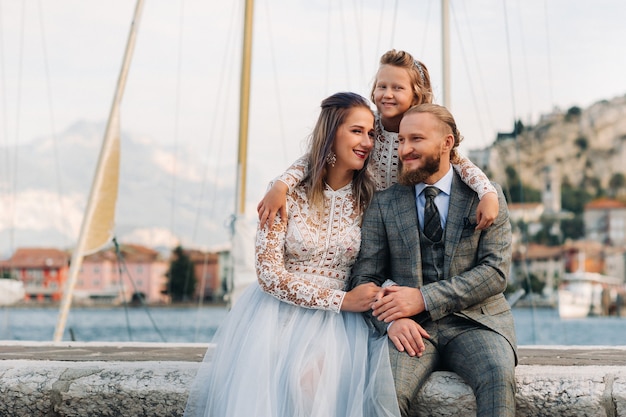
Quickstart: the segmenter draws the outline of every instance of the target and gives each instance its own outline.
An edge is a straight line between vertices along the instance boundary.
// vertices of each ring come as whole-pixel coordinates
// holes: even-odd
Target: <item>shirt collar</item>
[[[451,191],[452,182],[453,176],[453,171],[451,163],[448,172],[438,181],[432,185],[436,187],[447,195],[449,196]],[[421,183],[415,185],[416,196],[420,194],[429,184]]]

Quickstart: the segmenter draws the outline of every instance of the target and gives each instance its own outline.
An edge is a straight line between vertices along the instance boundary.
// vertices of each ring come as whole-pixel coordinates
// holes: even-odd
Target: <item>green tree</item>
[[[584,210],[584,206],[594,197],[589,192],[582,188],[573,187],[566,181],[564,181],[561,188],[561,196],[562,208],[575,214],[583,214]]]
[[[578,119],[582,113],[582,111],[579,107],[575,106],[568,109],[568,110],[565,117],[565,120],[569,122],[569,121],[573,121]]]
[[[561,232],[564,239],[568,239],[577,240],[585,237],[585,233],[584,222],[582,214],[576,214],[573,219],[565,219],[561,221]]]
[[[174,250],[170,267],[167,273],[169,293],[173,301],[184,301],[190,299],[195,292],[196,280],[194,266],[189,256],[186,254],[181,246],[177,246]]]
[[[620,172],[613,174],[609,181],[609,187],[611,197],[616,197],[626,184],[626,178],[623,173]]]
[[[515,135],[519,135],[524,132],[525,128],[525,127],[521,120],[517,120],[515,123],[513,133]]]
[[[588,148],[588,142],[587,138],[583,137],[580,137],[575,140],[575,142],[576,146],[582,151],[586,151]]]
[[[545,286],[545,282],[542,282],[534,273],[529,273],[527,278],[521,281],[521,287],[525,290],[527,294],[532,293],[537,294],[541,294]]]
[[[507,197],[508,202],[516,203],[525,202],[541,202],[541,195],[540,191],[523,184],[516,170],[512,166],[508,165],[505,169],[506,179],[507,177],[505,194]]]

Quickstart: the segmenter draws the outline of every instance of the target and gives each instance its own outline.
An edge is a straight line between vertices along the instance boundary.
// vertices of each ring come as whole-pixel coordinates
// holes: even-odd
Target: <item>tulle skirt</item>
[[[215,351],[208,351],[192,385],[184,416],[190,417],[390,417],[399,415],[392,374],[389,363],[387,339],[374,337],[360,314],[307,309],[282,302],[263,292],[255,282],[242,295],[216,333],[213,341],[216,345]]]

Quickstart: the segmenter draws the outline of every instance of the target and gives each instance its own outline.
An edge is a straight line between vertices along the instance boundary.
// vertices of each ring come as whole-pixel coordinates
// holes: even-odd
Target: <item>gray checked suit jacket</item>
[[[360,254],[352,270],[349,288],[371,281],[379,285],[389,278],[402,286],[420,287],[432,320],[437,320],[449,314],[462,316],[479,323],[503,335],[516,352],[516,340],[512,313],[503,293],[506,288],[511,259],[511,230],[507,205],[499,185],[494,184],[498,192],[499,212],[494,224],[485,230],[475,231],[476,211],[479,200],[477,194],[466,185],[455,172],[452,184],[448,215],[445,231],[444,279],[427,285],[423,285],[422,267],[415,193],[415,188],[398,184],[375,194],[373,201],[364,214]],[[379,321],[368,312],[365,316],[381,335],[385,333],[387,324]]]

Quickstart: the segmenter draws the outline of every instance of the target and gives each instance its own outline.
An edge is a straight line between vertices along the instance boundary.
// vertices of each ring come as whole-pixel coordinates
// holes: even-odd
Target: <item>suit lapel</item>
[[[398,232],[400,236],[407,248],[411,253],[414,260],[413,267],[415,267],[419,277],[422,277],[421,268],[421,254],[419,244],[418,220],[415,196],[415,188],[411,186],[404,186],[396,185],[394,189],[393,211]]]
[[[466,186],[455,172],[452,183],[445,234],[445,250],[444,277],[449,277],[450,266],[461,237],[463,231],[466,226],[464,218],[473,223],[476,220],[469,218],[474,201],[477,196],[470,188]]]

